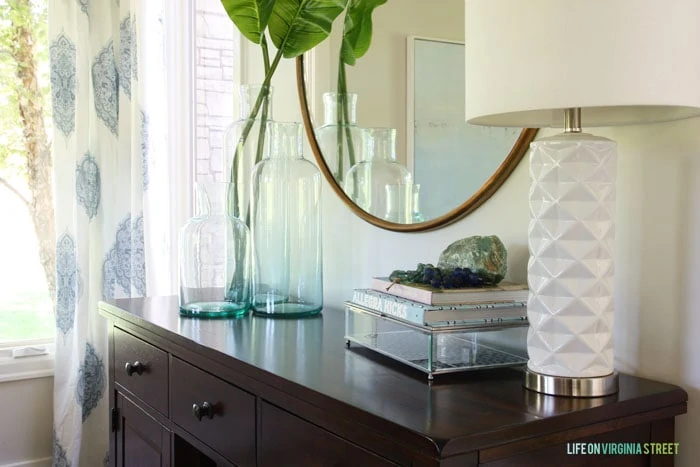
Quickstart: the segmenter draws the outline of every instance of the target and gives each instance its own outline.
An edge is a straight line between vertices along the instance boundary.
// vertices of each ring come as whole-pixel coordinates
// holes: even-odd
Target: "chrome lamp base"
[[[550,395],[572,397],[602,397],[618,393],[618,372],[613,372],[612,374],[600,377],[584,377],[580,378],[572,377],[562,377],[542,374],[532,371],[528,368],[525,373],[524,386],[526,389],[540,393]]]

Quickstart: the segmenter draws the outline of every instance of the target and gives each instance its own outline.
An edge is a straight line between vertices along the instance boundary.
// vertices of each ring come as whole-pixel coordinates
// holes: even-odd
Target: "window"
[[[52,341],[55,334],[53,287],[55,233],[46,227],[46,219],[53,218],[53,212],[32,211],[32,196],[42,187],[42,180],[30,175],[28,162],[33,156],[25,142],[24,134],[39,135],[50,155],[51,137],[48,37],[48,0],[0,0],[0,217],[3,221],[0,230],[0,348]],[[170,114],[169,133],[186,144],[169,143],[189,159],[181,171],[170,175],[183,197],[181,205],[191,207],[191,182],[196,181],[219,181],[224,179],[223,135],[227,127],[238,116],[234,109],[240,80],[240,44],[237,32],[219,0],[191,0],[184,2],[164,2],[167,47],[166,62],[169,78],[173,79],[175,92],[168,99],[176,105]],[[21,105],[41,110],[42,118],[28,122],[20,116],[25,113]],[[26,83],[36,78],[38,86],[34,91]],[[18,63],[23,63],[23,76],[18,75]],[[191,92],[193,99],[183,99],[184,92]],[[51,246],[42,252],[39,246],[43,243]],[[174,258],[177,245],[170,245]],[[190,79],[182,69],[193,72]],[[191,49],[191,55],[182,52]]]
[[[47,229],[47,219],[53,219],[53,208],[48,211],[32,206],[32,196],[52,196],[50,189],[43,190],[45,181],[40,171],[30,170],[32,160],[38,160],[41,153],[47,150],[50,155],[50,126],[49,69],[47,27],[48,2],[44,0],[22,0],[14,1],[0,0],[0,113],[0,216],[3,220],[3,226],[0,230],[0,347],[29,341],[33,342],[53,340],[54,332],[53,307],[49,283],[52,282],[55,238],[51,229]],[[36,144],[26,145],[25,133],[36,139]],[[40,239],[48,242],[49,248],[40,249]],[[40,259],[40,252],[44,257],[44,264]]]

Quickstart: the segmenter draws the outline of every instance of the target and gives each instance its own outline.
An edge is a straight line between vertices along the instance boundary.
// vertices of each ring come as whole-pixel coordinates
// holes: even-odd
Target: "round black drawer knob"
[[[143,373],[144,369],[144,365],[140,362],[136,361],[132,363],[128,361],[125,365],[125,370],[128,376],[132,376],[135,373],[139,375]]]
[[[195,418],[196,418],[200,421],[205,417],[212,419],[214,415],[214,408],[210,403],[205,401],[200,405],[195,403],[192,407],[192,412]]]

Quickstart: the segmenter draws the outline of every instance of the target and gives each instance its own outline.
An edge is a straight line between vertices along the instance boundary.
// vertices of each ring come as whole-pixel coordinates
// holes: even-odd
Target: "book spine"
[[[419,324],[423,324],[422,319],[423,311],[422,307],[417,306],[404,302],[398,300],[394,297],[387,297],[383,296],[378,293],[369,293],[364,290],[354,290],[352,300],[353,303],[377,312],[403,319]],[[412,319],[408,317],[415,315],[420,315],[420,319]]]
[[[373,290],[361,289],[355,289],[353,293],[352,303],[371,310],[421,325],[426,323],[429,314],[441,311],[455,311],[464,312],[489,310],[489,317],[493,313],[493,318],[498,318],[498,309],[511,310],[515,307],[525,307],[526,303],[500,302],[458,305],[428,306]],[[456,315],[453,319],[469,320],[468,316],[460,315],[458,319]],[[484,320],[481,316],[473,316],[472,320]]]

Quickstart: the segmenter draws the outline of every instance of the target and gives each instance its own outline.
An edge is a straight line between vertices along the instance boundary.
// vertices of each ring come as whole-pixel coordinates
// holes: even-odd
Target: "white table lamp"
[[[528,283],[530,290],[528,305],[529,332],[527,342],[529,358],[525,387],[546,394],[591,397],[617,393],[617,379],[613,359],[614,262],[616,142],[582,132],[582,126],[607,126],[672,121],[700,115],[700,0],[465,0],[466,120],[474,125],[564,128],[564,133],[532,142],[530,153],[530,203]]]

